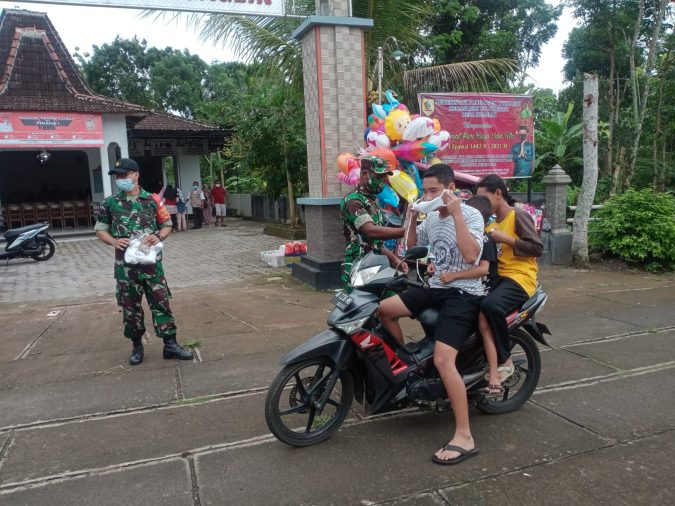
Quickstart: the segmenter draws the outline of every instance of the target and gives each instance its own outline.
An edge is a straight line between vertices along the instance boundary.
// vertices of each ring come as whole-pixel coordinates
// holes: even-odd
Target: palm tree
[[[422,91],[422,82],[434,87],[434,91],[445,91],[462,89],[485,90],[490,83],[513,75],[517,68],[513,60],[501,59],[455,63],[425,68],[423,55],[424,37],[420,27],[427,26],[434,13],[431,3],[417,0],[352,0],[353,17],[374,19],[374,26],[365,32],[366,69],[370,90],[374,87],[378,47],[384,44],[388,37],[395,36],[401,50],[408,56],[403,63],[410,67],[421,67],[404,72],[402,64],[391,59],[385,59],[385,85],[399,84],[398,75],[403,74],[406,97],[414,100],[417,91]],[[171,14],[173,20],[185,16],[189,26],[199,30],[202,40],[224,45],[229,43],[236,54],[245,61],[259,62],[262,73],[278,74],[280,70],[291,85],[302,88],[302,50],[300,42],[292,38],[292,33],[304,20],[300,17],[275,18],[260,16],[234,16],[206,13],[202,14]],[[287,4],[294,7],[293,15],[301,16],[312,15],[315,10],[315,0],[287,0]],[[158,18],[165,18],[166,12],[146,11],[145,15],[154,15]]]

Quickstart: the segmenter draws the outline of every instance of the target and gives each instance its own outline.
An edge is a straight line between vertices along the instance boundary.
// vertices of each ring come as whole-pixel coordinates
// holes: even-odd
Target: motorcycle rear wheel
[[[517,329],[511,333],[512,357],[516,370],[513,376],[508,379],[501,385],[505,387],[505,393],[497,397],[485,396],[477,405],[478,409],[486,413],[495,414],[505,414],[520,409],[530,397],[537,386],[541,370],[541,357],[536,343],[532,337],[524,331]]]
[[[324,441],[337,431],[347,416],[354,398],[354,386],[352,374],[348,371],[337,371],[332,361],[328,357],[308,360],[285,367],[277,376],[269,388],[265,405],[265,416],[268,427],[275,437],[288,445],[300,447],[308,446]],[[331,391],[327,392],[326,388],[336,373],[339,375]],[[322,398],[326,401],[321,411]]]
[[[31,256],[34,260],[39,261],[45,261],[50,259],[54,255],[56,246],[54,242],[48,238],[39,238],[37,241],[41,252],[37,254]]]

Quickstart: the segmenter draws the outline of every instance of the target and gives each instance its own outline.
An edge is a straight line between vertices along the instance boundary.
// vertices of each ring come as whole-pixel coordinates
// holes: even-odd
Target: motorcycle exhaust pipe
[[[467,385],[474,383],[479,380],[482,379],[486,371],[480,371],[482,372],[477,372],[472,374],[468,374],[463,376],[463,380],[466,386]]]

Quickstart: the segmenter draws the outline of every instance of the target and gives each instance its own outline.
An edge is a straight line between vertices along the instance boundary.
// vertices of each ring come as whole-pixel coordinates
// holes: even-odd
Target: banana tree
[[[557,111],[550,120],[541,120],[541,129],[534,131],[537,137],[538,145],[549,149],[535,158],[534,165],[535,170],[543,160],[548,160],[555,164],[565,167],[571,163],[582,163],[582,158],[572,154],[570,147],[574,144],[576,139],[580,138],[583,134],[583,124],[579,123],[568,127],[569,121],[574,108],[573,103],[569,103],[566,112]]]

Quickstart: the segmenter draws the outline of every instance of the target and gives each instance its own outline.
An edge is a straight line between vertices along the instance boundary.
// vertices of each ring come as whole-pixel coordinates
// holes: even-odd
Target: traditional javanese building
[[[176,181],[181,188],[188,189],[194,180],[200,181],[199,156],[218,150],[229,133],[214,126],[151,110],[145,107],[95,94],[87,86],[78,68],[46,14],[24,10],[4,9],[0,15],[0,158],[0,204],[7,222],[9,205],[13,204],[12,226],[17,227],[16,206],[79,201],[86,201],[91,208],[115,190],[114,183],[107,174],[109,167],[120,157],[131,157],[139,163],[141,185],[149,191],[157,191],[167,180],[163,161],[164,157],[172,157]],[[22,225],[36,220],[30,209],[21,219]]]

